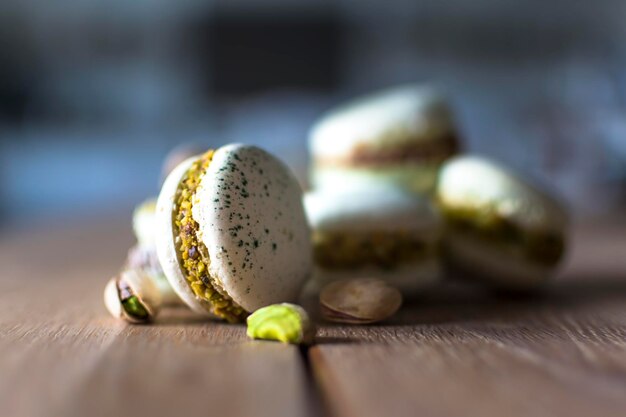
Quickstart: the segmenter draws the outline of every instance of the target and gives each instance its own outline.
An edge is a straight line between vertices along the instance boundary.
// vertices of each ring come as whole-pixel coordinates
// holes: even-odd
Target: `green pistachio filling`
[[[491,209],[471,207],[450,207],[440,204],[443,213],[450,227],[461,233],[474,236],[502,246],[506,250],[517,253],[521,252],[524,257],[530,261],[545,266],[551,266],[556,264],[562,256],[564,251],[564,238],[562,234],[553,231],[543,230],[525,230],[497,212],[495,208]]]
[[[337,269],[347,269],[371,265],[387,269],[391,269],[426,258],[436,253],[437,249],[434,244],[430,244],[410,233],[401,231],[389,232],[381,231],[360,234],[343,232],[316,232],[313,237],[315,262],[324,268]]]
[[[176,233],[178,237],[177,241],[181,265],[185,273],[189,285],[196,297],[209,303],[213,314],[230,322],[241,322],[246,318],[247,312],[233,301],[225,292],[220,285],[209,273],[210,261],[207,248],[197,237],[199,226],[192,216],[192,201],[198,187],[213,157],[214,151],[208,151],[192,165],[183,178],[177,190],[174,223]]]
[[[124,310],[126,314],[135,319],[144,321],[149,319],[149,313],[143,304],[139,301],[138,297],[133,295],[121,301]]]

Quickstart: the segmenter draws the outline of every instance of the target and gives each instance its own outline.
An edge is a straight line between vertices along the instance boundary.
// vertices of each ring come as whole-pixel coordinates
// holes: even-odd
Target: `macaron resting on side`
[[[297,182],[287,167],[274,157],[259,148],[243,145],[228,145],[214,152],[210,151],[199,157],[191,158],[175,168],[165,182],[157,204],[158,228],[157,247],[159,258],[168,279],[178,294],[192,309],[234,322],[243,320],[248,313],[266,305],[295,300],[309,274],[312,261],[309,232],[301,200],[302,192]]]
[[[450,264],[466,272],[470,277],[484,280],[498,287],[516,289],[532,288],[542,283],[550,276],[562,258],[566,243],[567,216],[564,208],[548,194],[520,178],[500,165],[483,158],[468,156],[453,159],[445,164],[441,171],[436,193],[437,202],[449,228],[445,238],[446,255]]]
[[[439,245],[442,233],[442,226],[439,217],[427,201],[394,186],[379,182],[364,188],[356,187],[350,190],[320,190],[306,194],[305,205],[310,224],[314,230],[313,237],[316,268],[315,277],[320,283],[358,276],[366,276],[384,279],[406,292],[412,292],[436,280],[440,274],[439,255]]]
[[[328,113],[315,124],[310,132],[309,145],[313,160],[313,181],[316,187],[341,185],[346,182],[367,181],[372,177],[381,178],[405,186],[412,190],[423,191],[432,188],[436,179],[436,170],[442,162],[458,151],[459,144],[451,110],[442,94],[432,87],[417,85],[407,85],[378,92],[358,99]],[[343,176],[350,181],[340,181]]]

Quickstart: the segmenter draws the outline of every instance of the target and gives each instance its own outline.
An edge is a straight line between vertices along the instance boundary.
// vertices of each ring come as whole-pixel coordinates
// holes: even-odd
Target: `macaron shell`
[[[360,184],[367,185],[374,181],[383,181],[389,184],[398,186],[416,194],[431,193],[436,183],[440,164],[424,162],[419,164],[407,164],[403,163],[389,164],[382,166],[361,167],[355,166],[312,166],[310,173],[313,188],[320,189],[345,190]]]
[[[445,241],[445,250],[449,255],[447,259],[455,274],[467,275],[471,278],[488,283],[497,288],[513,290],[530,290],[538,287],[549,279],[555,269],[528,262],[518,256],[514,256],[505,252],[496,245],[491,245],[484,241],[459,234],[450,234]]]
[[[302,191],[295,178],[284,164],[270,154],[256,147],[236,144],[218,149],[195,195],[192,208],[193,217],[199,225],[199,237],[207,247],[211,261],[209,269],[212,276],[218,279],[229,296],[244,309],[250,312],[266,305],[296,300],[310,272],[312,264],[312,252],[310,236],[302,202]]]
[[[432,87],[421,85],[405,85],[380,91],[357,99],[339,108],[332,110],[313,126],[310,133],[310,150],[314,157],[337,157],[350,155],[356,147],[365,143],[376,146],[392,146],[415,142],[425,142],[438,139],[443,135],[453,132],[454,126],[452,114],[442,94]]]
[[[397,187],[380,182],[370,181],[367,185],[356,186],[351,189],[335,190],[321,190],[310,192],[305,195],[305,207],[310,224],[313,229],[320,232],[345,232],[390,231],[417,232],[427,240],[439,239],[442,229],[442,222],[438,214],[427,199],[407,192]]]
[[[197,298],[191,289],[181,268],[176,243],[176,234],[174,229],[173,218],[175,206],[175,196],[180,182],[198,156],[186,160],[179,165],[169,174],[164,183],[157,201],[155,224],[155,235],[157,254],[165,275],[175,293],[193,310],[197,313],[214,317],[210,312],[210,307],[207,302]]]

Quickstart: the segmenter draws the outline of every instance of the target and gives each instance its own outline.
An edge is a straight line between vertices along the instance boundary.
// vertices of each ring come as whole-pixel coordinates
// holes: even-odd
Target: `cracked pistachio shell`
[[[286,303],[282,303],[264,307],[257,310],[247,318],[247,335],[253,339],[274,340],[286,343],[299,344],[312,342],[314,336],[315,330],[306,311],[301,307],[297,305]]]
[[[363,324],[379,322],[388,318],[395,314],[402,304],[402,295],[399,291],[382,280],[370,278],[360,278],[339,281],[329,284],[323,288],[320,294],[320,305],[323,316],[329,321],[354,324]]]
[[[147,274],[140,270],[136,269],[126,269],[116,276],[110,279],[105,288],[104,295],[104,301],[108,310],[114,317],[123,319],[132,323],[143,323],[151,321],[157,315],[162,303],[160,291],[153,281]]]

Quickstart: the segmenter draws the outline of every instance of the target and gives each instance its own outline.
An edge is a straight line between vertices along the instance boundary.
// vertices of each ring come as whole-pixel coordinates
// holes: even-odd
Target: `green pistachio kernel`
[[[149,320],[149,313],[145,307],[138,298],[137,296],[132,296],[122,301],[122,305],[125,312],[130,316],[138,320]]]
[[[293,304],[285,303],[264,307],[256,311],[247,318],[247,336],[253,339],[274,340],[282,342],[295,344],[308,343],[312,340],[314,333],[314,329],[305,310],[301,307]]]

